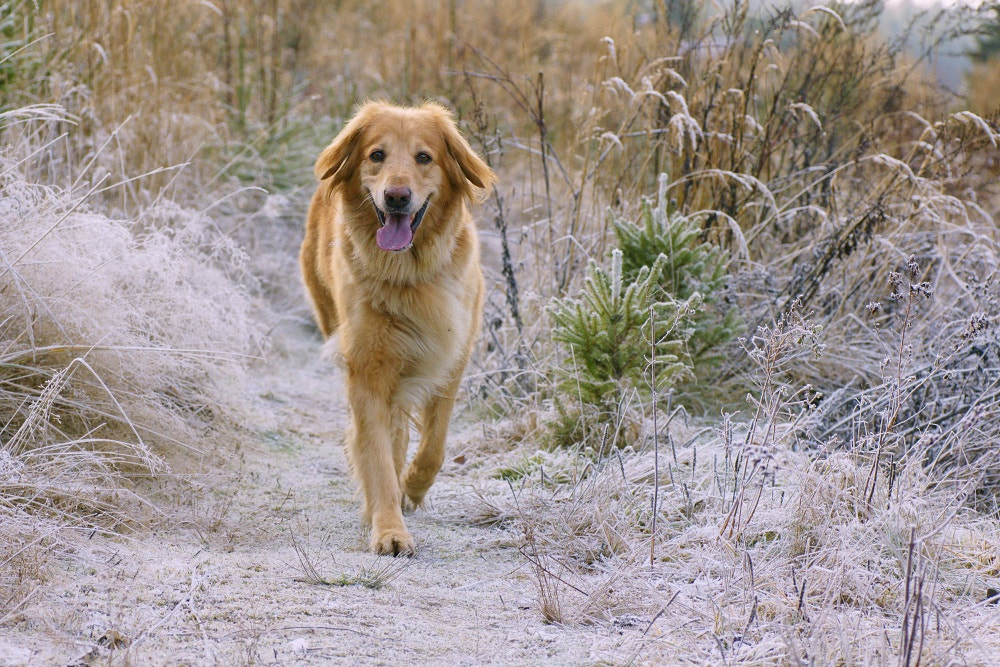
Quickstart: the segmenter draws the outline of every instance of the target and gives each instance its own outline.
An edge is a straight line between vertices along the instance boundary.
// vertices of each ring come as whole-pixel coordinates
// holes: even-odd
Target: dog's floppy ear
[[[380,103],[370,102],[359,108],[356,114],[345,126],[328,147],[321,152],[314,166],[314,172],[317,180],[322,181],[332,177],[331,187],[335,186],[346,180],[352,169],[346,168],[349,163],[358,158],[359,143],[364,130]]]
[[[481,190],[480,197],[485,198],[493,184],[497,181],[497,176],[493,171],[475,152],[459,131],[451,113],[445,108],[435,104],[429,104],[424,106],[437,116],[450,159],[445,161],[445,169],[453,186],[471,196],[470,184]]]

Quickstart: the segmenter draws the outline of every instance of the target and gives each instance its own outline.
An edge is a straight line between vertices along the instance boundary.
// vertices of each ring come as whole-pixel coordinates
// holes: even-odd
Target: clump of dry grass
[[[304,539],[293,536],[292,542],[298,561],[297,568],[301,574],[295,580],[314,586],[325,588],[335,587],[358,586],[374,590],[380,590],[388,585],[408,568],[412,560],[379,556],[375,557],[369,564],[356,567],[352,575],[340,570],[340,574],[325,574],[326,571],[337,566],[335,559],[325,559],[314,555],[308,545],[304,543]],[[319,549],[326,549],[321,543]]]
[[[64,168],[60,186],[43,183],[51,164],[41,167],[61,144],[38,142],[50,125],[74,120],[53,106],[6,112],[0,122],[0,132],[7,146],[0,160],[0,293],[5,294],[0,313],[0,482],[4,489],[0,517],[5,537],[0,557],[11,569],[28,554],[59,548],[70,536],[135,526],[150,514],[150,505],[132,490],[131,477],[165,472],[167,459],[179,460],[178,455],[209,456],[207,430],[226,423],[225,414],[234,404],[227,394],[247,358],[259,351],[262,340],[247,290],[234,280],[245,260],[239,250],[214,230],[211,217],[162,199],[136,212],[133,219],[114,218],[90,205],[99,189],[117,187],[110,178],[86,188],[82,172]]]
[[[213,456],[214,436],[230,426],[245,362],[262,350],[265,324],[250,293],[263,291],[236,236],[253,240],[253,215],[262,199],[259,188],[241,188],[236,179],[255,173],[253,186],[283,179],[281,169],[262,169],[270,140],[287,139],[291,80],[280,73],[294,60],[287,12],[296,3],[236,3],[216,7],[206,3],[46,3],[12,0],[0,3],[4,40],[0,47],[0,250],[0,412],[0,479],[2,483],[0,561],[6,574],[0,592],[12,614],[44,572],[47,555],[65,553],[77,536],[135,528],[157,512],[134,481]],[[250,68],[267,69],[264,82]]]
[[[648,415],[643,449],[618,451],[599,459],[569,452],[538,457],[527,473],[480,487],[479,519],[522,526],[521,549],[539,580],[539,609],[544,619],[566,623],[626,620],[647,631],[633,638],[637,653],[650,660],[671,660],[682,643],[685,655],[710,662],[722,657],[731,664],[786,663],[810,658],[826,663],[946,662],[953,659],[983,661],[993,650],[983,643],[983,630],[995,621],[985,601],[999,570],[992,554],[1000,539],[995,523],[976,513],[965,501],[990,464],[981,460],[953,469],[947,482],[927,467],[923,451],[914,447],[889,462],[859,438],[845,447],[806,439],[802,425],[815,417],[815,395],[807,389],[794,390],[795,365],[808,362],[818,352],[819,332],[808,320],[796,315],[762,328],[745,345],[757,369],[750,420],[724,419],[717,429],[670,423],[655,431]],[[864,420],[888,437],[895,427],[872,410]]]
[[[509,395],[515,405],[529,387],[548,387],[539,368],[572,365],[547,343],[551,322],[543,316],[548,299],[579,291],[587,260],[604,255],[611,240],[608,207],[616,218],[635,219],[641,199],[655,191],[660,174],[668,174],[667,195],[680,214],[700,222],[702,237],[726,248],[733,259],[726,305],[739,308],[750,331],[798,301],[833,339],[855,347],[849,355],[836,349],[800,369],[802,381],[830,393],[839,385],[877,380],[881,356],[867,341],[865,304],[877,299],[886,274],[913,253],[933,276],[937,297],[912,328],[959,320],[976,307],[967,283],[972,275],[988,275],[998,253],[992,214],[998,204],[983,166],[999,136],[996,126],[973,114],[953,111],[954,101],[930,83],[896,43],[883,41],[875,31],[877,8],[868,2],[841,8],[755,15],[740,2],[688,29],[684,40],[663,21],[649,21],[629,35],[606,39],[590,73],[578,80],[568,128],[555,132],[558,104],[568,92],[484,55],[466,65],[470,127],[505,177],[490,208],[501,252],[489,308],[489,346],[475,382],[494,401]],[[734,357],[720,383],[740,378],[746,360]],[[500,90],[508,100],[491,108],[484,93]],[[974,257],[982,264],[967,272],[952,270]],[[511,105],[521,120],[510,121]]]

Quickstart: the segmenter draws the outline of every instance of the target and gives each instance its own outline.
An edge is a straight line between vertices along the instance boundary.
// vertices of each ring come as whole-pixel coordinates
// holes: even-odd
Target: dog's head
[[[377,247],[389,251],[404,251],[413,244],[418,229],[427,216],[427,225],[434,225],[435,211],[443,211],[457,199],[472,199],[478,194],[485,194],[496,179],[495,174],[476,154],[458,130],[451,114],[442,106],[431,103],[415,108],[399,107],[380,102],[364,104],[335,139],[320,155],[315,165],[315,176],[322,181],[329,180],[331,189],[342,188],[345,194],[368,198],[379,223],[375,236]]]

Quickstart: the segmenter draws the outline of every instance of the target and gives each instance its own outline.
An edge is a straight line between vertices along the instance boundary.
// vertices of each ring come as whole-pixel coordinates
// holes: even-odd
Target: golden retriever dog
[[[431,102],[414,109],[373,102],[363,105],[316,161],[314,170],[320,184],[311,201],[299,262],[319,328],[326,337],[339,334],[339,352],[346,368],[346,388],[353,421],[345,442],[348,458],[364,498],[363,520],[371,529],[370,549],[379,554],[412,555],[416,547],[403,519],[402,509],[419,507],[444,462],[446,433],[459,384],[478,333],[482,314],[483,288],[477,233],[468,206],[486,194],[497,178],[461,135],[449,111]],[[412,460],[406,465],[410,418],[420,426],[420,443]]]

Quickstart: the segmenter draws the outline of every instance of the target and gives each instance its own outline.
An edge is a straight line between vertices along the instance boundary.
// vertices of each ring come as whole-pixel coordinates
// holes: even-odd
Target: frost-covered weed
[[[59,145],[37,143],[38,133],[19,133],[5,126],[0,128],[9,146],[0,156],[0,488],[4,489],[0,509],[0,565],[15,568],[62,543],[74,528],[111,530],[142,518],[144,500],[132,492],[126,475],[162,472],[182,452],[211,453],[211,428],[226,423],[227,392],[238,382],[245,360],[261,351],[262,330],[246,288],[238,282],[246,257],[217,231],[209,216],[160,199],[126,218],[110,216],[70,169],[57,180],[37,169],[41,158]],[[21,120],[41,124],[55,122],[48,114]],[[17,598],[12,588],[0,597]]]

